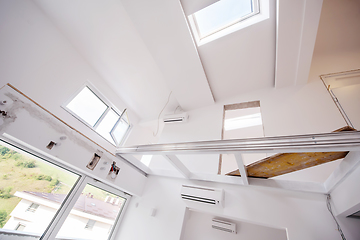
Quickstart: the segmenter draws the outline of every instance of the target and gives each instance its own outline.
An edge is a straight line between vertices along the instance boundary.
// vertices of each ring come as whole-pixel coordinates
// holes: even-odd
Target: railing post
[[[189,178],[191,173],[181,161],[174,155],[164,155],[165,158],[181,173],[185,178]]]
[[[238,167],[240,172],[241,178],[243,181],[244,185],[249,185],[248,179],[247,172],[244,165],[243,160],[241,153],[238,153],[238,152],[234,154]]]

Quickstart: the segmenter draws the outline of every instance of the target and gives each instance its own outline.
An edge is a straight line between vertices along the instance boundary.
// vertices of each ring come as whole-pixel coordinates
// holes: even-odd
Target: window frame
[[[56,239],[56,236],[73,208],[86,185],[89,184],[102,189],[125,199],[123,207],[119,212],[110,231],[109,236],[107,240],[115,240],[115,233],[119,227],[122,219],[130,201],[132,196],[116,188],[91,177],[83,172],[84,171],[74,169],[73,167],[58,161],[55,157],[45,153],[40,150],[5,133],[0,136],[0,144],[10,145],[11,146],[26,154],[32,155],[34,157],[50,163],[58,167],[62,168],[79,176],[78,180],[75,182],[73,187],[67,195],[47,227],[39,239],[40,240]]]
[[[114,125],[110,132],[110,136],[111,136],[116,145],[116,146],[120,146],[127,138],[129,134],[131,127],[132,127],[128,120],[127,112],[127,109],[125,109],[122,113],[117,121]],[[128,124],[128,128],[125,133],[122,139],[118,142],[116,139],[114,132],[118,125],[120,124],[121,120],[121,119],[125,119],[123,120]],[[122,118],[125,116],[126,114],[126,118]]]
[[[201,36],[199,27],[195,16],[196,12],[190,15],[189,18],[189,20],[191,16],[191,20],[189,21],[194,22],[190,25],[194,25],[195,28],[200,41],[205,38],[223,30],[224,29],[236,24],[237,24],[247,19],[252,17],[257,14],[260,13],[260,7],[259,0],[251,0],[252,7],[254,11],[240,18],[235,21],[231,22],[224,26],[219,28],[216,30],[203,36]],[[214,4],[217,2],[213,3]],[[200,11],[203,9],[199,10]]]
[[[96,220],[90,219],[88,219],[88,221],[84,228],[88,230],[92,230],[96,223]]]
[[[14,230],[19,231],[23,231],[18,229],[21,227],[23,227],[24,230],[26,227],[26,225],[24,223],[20,222],[19,222],[15,228]]]
[[[120,111],[102,94],[91,83],[87,81],[73,94],[72,94],[68,100],[61,105],[62,108],[69,113],[78,120],[84,124],[105,140],[114,146],[117,147],[124,143],[124,142],[127,138],[132,128],[132,125],[129,120],[125,121],[127,122],[129,126],[121,141],[117,142],[115,138],[111,135],[112,132],[120,121],[122,116],[126,113],[126,108],[122,111]],[[94,125],[95,126],[92,126],[74,112],[66,106],[86,87],[101,101],[107,106],[107,108],[99,118]],[[104,119],[111,110],[112,109],[119,117],[119,118],[109,133],[114,142],[111,142],[98,132],[97,131],[98,126],[99,126]]]
[[[269,7],[264,4],[264,0],[251,0],[254,11],[249,14],[244,16],[236,21],[233,22],[205,36],[201,36],[199,29],[197,25],[195,17],[195,13],[217,2],[215,2],[187,16],[186,18],[188,22],[190,31],[198,47],[199,47],[209,42],[213,41],[217,39],[225,36],[241,29],[252,25],[268,18],[260,15],[264,15],[262,12],[263,10],[268,11]]]
[[[29,207],[27,208],[26,212],[28,212],[35,213],[40,206],[40,205],[35,203],[31,203]],[[32,207],[35,206],[36,206],[37,204],[37,207]]]

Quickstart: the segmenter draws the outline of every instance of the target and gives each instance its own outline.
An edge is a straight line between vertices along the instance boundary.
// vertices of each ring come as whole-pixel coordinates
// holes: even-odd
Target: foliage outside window
[[[70,238],[96,240],[107,240],[111,235],[118,218],[125,204],[126,200],[123,193],[113,188],[100,183],[84,175],[65,169],[38,157],[28,152],[23,151],[15,146],[0,140],[0,239],[5,232],[14,235],[21,231],[31,234],[32,238],[39,239],[41,235],[46,239],[53,239],[52,235],[57,233],[53,230],[61,218],[66,218],[58,234]],[[67,202],[74,204],[73,210],[68,215],[60,213],[66,211],[62,206]],[[88,184],[90,183],[101,186],[109,189],[106,191]],[[79,195],[79,199],[68,197],[72,195]],[[44,237],[47,233],[50,237]],[[107,203],[108,198],[112,201]]]

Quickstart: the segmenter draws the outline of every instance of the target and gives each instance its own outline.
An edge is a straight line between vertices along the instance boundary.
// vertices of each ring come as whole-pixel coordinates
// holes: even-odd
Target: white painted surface
[[[164,105],[171,90],[167,85],[167,81],[160,70],[136,29],[124,7],[120,1],[113,0],[107,1],[86,1],[81,0],[71,4],[71,9],[69,9],[69,2],[59,1],[51,1],[35,0],[36,4],[42,9],[49,18],[68,39],[75,48],[98,73],[102,78],[112,89],[119,96],[126,102],[127,107],[134,110],[140,118],[149,119],[155,119],[158,113]],[[171,104],[174,108],[178,104],[175,98],[173,98]]]
[[[15,230],[19,223],[25,225],[23,232],[33,233],[41,235],[48,226],[54,216],[60,205],[38,197],[33,197],[36,201],[30,201],[26,199],[21,200],[10,214],[11,217],[2,229]],[[109,230],[112,226],[113,220],[111,220],[75,210],[73,210],[67,218],[58,235],[59,236],[67,236],[71,235],[71,237],[81,239],[102,239],[108,235]],[[35,212],[28,212],[27,209],[32,203],[36,203],[40,204]],[[95,219],[96,221],[92,229],[85,229],[86,224],[88,223],[89,219]],[[27,197],[28,194],[22,194],[23,197]]]
[[[359,68],[360,60],[360,35],[359,30],[360,15],[358,12],[360,1],[323,1],[323,5],[322,10],[315,46],[310,72],[309,81],[319,81],[319,75],[340,72]]]
[[[245,93],[256,89],[269,88],[274,87],[275,49],[275,45],[276,11],[275,13],[276,4],[274,0],[269,1],[270,8],[269,13],[270,17],[267,19],[255,24],[239,30],[223,37],[207,43],[199,47],[198,50],[210,85],[216,101],[221,101],[230,97]]]
[[[343,180],[331,191],[332,200],[335,205],[334,208],[336,214],[346,215],[346,211],[360,203],[360,195],[359,186],[358,181],[359,183],[360,163],[359,165],[360,159],[360,152],[354,152],[348,157],[354,158],[358,163],[353,167],[353,171],[347,174]],[[339,165],[340,169],[346,167],[341,165]],[[341,176],[341,171],[337,173]],[[347,163],[344,160],[343,165]],[[359,208],[360,211],[360,205]]]
[[[316,81],[303,86],[297,86],[285,88],[267,90],[267,89],[262,90],[240,95],[235,98],[231,98],[210,107],[200,109],[189,112],[190,117],[188,122],[183,124],[165,125],[159,143],[186,142],[204,140],[219,140],[221,137],[223,110],[223,104],[237,103],[260,100],[261,104],[261,109],[264,131],[265,136],[279,136],[303,134],[318,133],[325,133],[333,131],[346,125],[324,86],[321,81]],[[195,159],[194,157],[179,156],[179,158],[191,172],[216,173],[218,168],[218,156],[215,155],[206,157],[199,155]],[[301,174],[296,174],[295,179],[301,178],[304,181],[324,181],[334,169],[335,165],[331,167],[329,165],[325,167],[319,166],[317,172],[304,170]],[[150,168],[156,168],[167,169],[167,165],[162,165],[161,160],[155,162],[155,160],[150,164]],[[291,181],[291,173],[286,178]],[[253,160],[262,156],[253,156]],[[246,165],[251,162],[244,161]]]
[[[255,240],[271,239],[282,240],[287,240],[287,235],[285,229],[278,229],[254,224],[241,221],[234,219],[228,219],[218,218],[236,224],[237,234],[234,234],[218,230],[212,228],[212,220],[214,217],[218,217],[217,215],[188,210],[189,214],[188,220],[184,219],[184,232],[181,238],[183,240],[196,240],[200,239],[215,240],[220,240],[224,239],[229,240],[248,239]]]
[[[175,0],[168,1],[166,0],[146,1],[132,0],[121,0],[123,5],[138,32],[161,72],[168,85],[182,108],[186,111],[204,106],[211,105],[214,101],[208,81],[185,19],[184,15],[180,2]]]
[[[278,0],[277,38],[276,75],[275,85],[277,88],[296,85],[297,84],[307,84],[308,76],[310,70],[310,66],[315,43],[318,26],[321,12],[322,0],[298,0],[296,1]]]
[[[180,199],[180,190],[182,184],[189,184],[207,187],[222,188],[225,190],[225,208],[222,209],[205,207],[199,206],[197,210],[213,215],[218,215],[229,219],[234,218],[238,220],[269,227],[282,228],[286,228],[288,233],[288,240],[301,240],[305,239],[312,240],[322,239],[337,240],[339,237],[330,214],[326,210],[325,195],[274,190],[261,188],[253,188],[221,184],[213,184],[200,181],[190,181],[150,176],[142,196],[134,198],[130,204],[116,239],[147,239],[151,240],[172,239],[180,239],[182,228],[182,224],[186,209],[185,203]],[[152,207],[156,207],[157,213],[156,217],[150,217],[148,213]],[[141,226],[141,231],[138,231],[138,226]],[[200,227],[205,223],[198,223]]]
[[[347,218],[345,217],[356,212],[360,210],[360,190],[359,186],[360,176],[360,152],[351,152],[351,156],[357,163],[353,168],[352,166],[352,170],[331,192],[331,202],[333,211],[347,239],[360,239],[359,223],[360,219]],[[337,175],[341,175],[341,170],[346,168],[344,165],[347,162],[343,161],[343,167],[341,164],[338,172],[337,170]]]
[[[183,123],[166,124],[159,139],[159,143],[188,142],[206,140],[221,140],[222,116],[222,105],[214,105],[213,106],[202,108],[188,112],[189,118],[187,122]],[[218,165],[219,155],[210,154],[204,155],[183,155],[178,157],[191,172],[198,173],[207,173],[216,174],[218,170]],[[163,165],[164,159],[160,156],[155,156],[150,164],[150,169],[168,169],[169,164]],[[169,169],[173,169],[172,165]]]
[[[57,209],[52,208],[47,206],[40,205],[35,212],[28,212],[26,211],[30,205],[34,202],[24,199],[22,199],[10,214],[11,217],[3,227],[3,229],[15,230],[19,223],[26,226],[23,231],[32,233],[41,234],[43,233],[51,221],[55,214]]]
[[[264,131],[263,124],[249,127],[231,130],[224,130],[223,140],[230,139],[251,138],[255,138],[264,137]],[[231,110],[225,111],[225,120],[228,119],[259,113],[261,114],[261,107],[254,108],[250,108],[235,110]],[[226,174],[230,172],[238,169],[235,158],[232,154],[223,154],[222,159],[221,174]],[[257,154],[242,154],[242,158],[245,166],[262,159],[266,157],[267,154],[259,153]]]
[[[121,190],[134,194],[141,194],[146,178],[145,176],[119,159],[105,151],[98,146],[70,128],[13,90],[8,87],[0,89],[0,98],[13,94],[12,98],[17,101],[7,104],[4,108],[13,119],[7,119],[0,127],[1,134],[5,133],[33,147],[35,151],[49,155],[52,159],[86,174],[97,179],[99,179]],[[103,152],[101,159],[97,166],[93,171],[85,167],[92,157],[98,150]],[[115,161],[120,168],[120,172],[115,180],[110,180],[107,177],[111,161]],[[50,150],[46,148],[50,141],[61,142],[61,145],[57,146]],[[67,136],[66,140],[61,141],[60,136]],[[106,170],[100,170],[101,166],[105,166]],[[102,164],[105,162],[109,163],[106,165]]]
[[[33,1],[21,1],[0,1],[0,30],[2,33],[0,48],[0,83],[1,87],[7,83],[11,84],[38,103],[63,120],[95,141],[111,151],[114,151],[115,147],[60,107],[74,95],[85,82],[89,81],[119,109],[125,109],[127,106],[121,98],[98,74],[77,51],[68,40],[44,14]],[[130,109],[128,109],[130,121],[137,123],[138,119],[137,115]]]
[[[347,116],[350,120],[355,129],[360,129],[360,84],[356,84],[358,85],[352,85],[350,86],[333,89],[333,92],[343,108]]]

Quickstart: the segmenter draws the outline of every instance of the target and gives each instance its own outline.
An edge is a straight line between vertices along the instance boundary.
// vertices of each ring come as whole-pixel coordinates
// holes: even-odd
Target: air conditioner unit
[[[182,185],[181,194],[181,198],[187,203],[191,205],[192,204],[199,204],[212,206],[223,207],[224,201],[224,193],[223,189],[215,189],[202,187],[194,186]]]
[[[163,122],[166,123],[175,123],[186,122],[188,119],[188,114],[186,112],[182,113],[169,115],[165,115],[163,119]]]
[[[212,228],[223,231],[230,233],[236,234],[236,225],[237,224],[226,221],[214,218],[213,220],[212,218]]]

